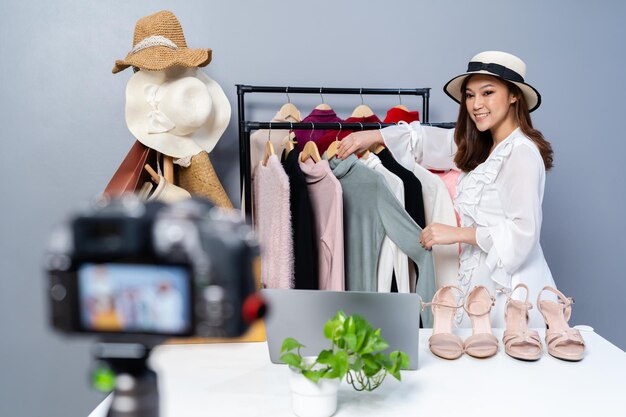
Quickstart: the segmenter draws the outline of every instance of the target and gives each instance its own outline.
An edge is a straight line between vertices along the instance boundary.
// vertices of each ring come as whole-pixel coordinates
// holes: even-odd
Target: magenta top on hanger
[[[313,109],[313,111],[306,117],[302,121],[302,123],[330,123],[343,122],[343,120],[338,117],[334,110],[330,109],[329,110]],[[310,140],[317,142],[321,136],[328,132],[328,130],[314,129],[316,130],[303,130],[293,129],[296,136],[298,150],[303,150],[305,144]]]

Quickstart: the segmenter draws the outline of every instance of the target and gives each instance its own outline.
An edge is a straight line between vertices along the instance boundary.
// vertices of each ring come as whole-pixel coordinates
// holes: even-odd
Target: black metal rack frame
[[[389,123],[280,123],[251,121],[245,120],[245,94],[250,93],[310,94],[351,95],[413,95],[422,97],[422,114],[423,124],[444,127],[453,127],[453,123],[429,123],[429,108],[430,88],[399,89],[381,88],[339,88],[317,87],[263,86],[257,86],[237,84],[238,106],[238,115],[240,166],[240,189],[245,189],[245,212],[247,219],[251,214],[251,177],[250,154],[250,131],[264,129],[290,129],[309,130],[313,129],[334,130],[371,130],[394,125]]]

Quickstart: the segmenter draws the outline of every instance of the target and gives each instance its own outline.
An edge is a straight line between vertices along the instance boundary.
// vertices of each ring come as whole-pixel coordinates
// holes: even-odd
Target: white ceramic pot
[[[291,399],[293,412],[299,417],[329,417],[333,415],[337,408],[337,396],[339,387],[341,380],[337,379],[329,379],[321,378],[317,384],[304,377],[297,369],[290,368],[289,384],[291,391]],[[314,359],[304,358],[308,361]]]

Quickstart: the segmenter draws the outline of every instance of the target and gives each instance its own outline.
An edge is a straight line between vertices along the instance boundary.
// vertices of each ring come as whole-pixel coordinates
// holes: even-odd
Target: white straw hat
[[[171,76],[171,72],[141,70],[133,75],[127,84],[126,93],[126,121],[129,129],[138,140],[145,145],[169,156],[180,158],[196,155],[203,150],[210,152],[226,129],[230,120],[231,112],[230,104],[222,88],[213,80],[197,68],[190,68]]]
[[[462,96],[461,87],[465,79],[469,76],[476,74],[483,74],[495,76],[510,82],[518,86],[523,93],[529,108],[530,113],[539,107],[541,103],[541,97],[538,91],[533,87],[525,82],[526,70],[526,64],[519,58],[509,53],[497,51],[485,51],[474,56],[469,62],[467,72],[451,79],[444,87],[444,92],[459,104]]]

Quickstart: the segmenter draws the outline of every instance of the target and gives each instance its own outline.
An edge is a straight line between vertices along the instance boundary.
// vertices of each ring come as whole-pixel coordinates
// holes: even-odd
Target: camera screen
[[[82,328],[87,331],[100,332],[173,334],[184,334],[191,329],[191,313],[190,278],[187,269],[179,266],[163,265],[125,264],[109,263],[107,264],[83,264],[78,270],[78,291],[80,307],[80,317]]]

